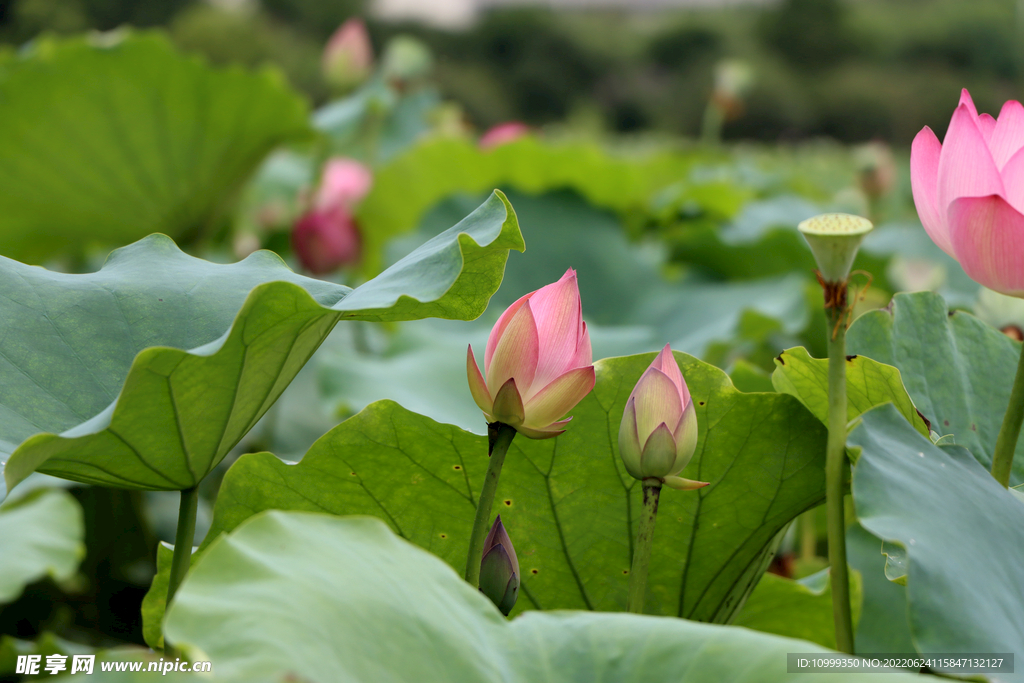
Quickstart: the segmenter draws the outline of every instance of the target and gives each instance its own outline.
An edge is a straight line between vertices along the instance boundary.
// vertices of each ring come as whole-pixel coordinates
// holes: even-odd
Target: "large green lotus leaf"
[[[798,580],[792,580],[770,573],[764,575],[732,623],[768,633],[810,641],[827,648],[836,649],[832,596],[829,569],[824,570]],[[859,572],[853,570],[850,574],[850,597],[855,628],[860,618],[862,598],[861,577]]]
[[[240,69],[213,69],[194,57],[183,56],[159,33],[120,33],[63,40],[42,39],[0,71],[0,238],[0,253],[28,260],[91,242],[124,244],[156,231],[187,238],[210,228],[236,190],[274,146],[310,135],[307,103],[274,72],[248,73]]]
[[[68,492],[58,489],[39,489],[14,499],[8,499],[0,507],[0,604],[11,602],[19,596],[26,585],[47,576],[60,580],[72,578],[85,554],[84,535],[84,524],[81,506]]]
[[[724,681],[765,683],[787,680],[787,652],[828,652],[813,644],[738,628],[635,615],[578,612],[532,613],[507,622],[488,600],[439,559],[400,538],[378,519],[272,511],[256,516],[229,535],[219,538],[191,570],[167,616],[167,639],[201,659],[209,658],[218,677],[246,680],[287,672],[297,680],[328,683],[351,681],[449,683],[473,682],[532,683],[583,681]],[[806,681],[841,681],[844,674],[806,674]],[[914,680],[902,674],[878,674],[878,682]]]
[[[929,436],[928,426],[916,409],[904,386],[898,369],[864,356],[848,356],[846,361],[848,421],[852,421],[866,411],[883,403],[892,402],[910,423],[924,436]],[[828,359],[813,359],[804,347],[797,347],[785,351],[775,359],[776,368],[771,377],[776,391],[794,396],[816,417],[827,425],[828,418]]]
[[[882,553],[882,541],[867,531],[858,522],[848,526],[846,535],[848,563],[861,574],[863,599],[860,618],[856,626],[855,643],[858,651],[869,653],[909,653],[915,651],[908,622],[906,588],[887,579],[884,572],[885,557]]]
[[[581,194],[594,206],[620,211],[644,207],[654,191],[683,178],[701,157],[698,153],[665,153],[642,155],[612,154],[593,144],[546,144],[531,136],[490,150],[482,150],[470,141],[454,139],[434,139],[417,145],[380,170],[375,176],[373,189],[359,207],[358,217],[364,229],[364,269],[371,275],[380,268],[384,246],[397,235],[414,230],[424,214],[438,202],[455,193],[478,193],[496,187],[506,187],[529,193],[540,193],[554,189],[569,188]]]
[[[235,265],[216,265],[185,255],[165,236],[152,236],[114,253],[100,272],[84,275],[64,275],[6,260],[0,261],[0,285],[5,293],[0,305],[8,329],[0,343],[0,437],[8,452],[21,442],[6,463],[5,476],[9,490],[34,470],[73,480],[129,488],[172,490],[194,486],[225,456],[271,405],[339,320],[410,320],[430,316],[468,319],[480,315],[500,282],[508,249],[524,249],[513,210],[498,192],[466,219],[427,243],[371,281],[354,290],[292,273],[274,253],[260,252]]]
[[[1021,345],[968,313],[949,310],[944,300],[934,293],[897,294],[888,309],[869,312],[856,320],[847,333],[847,353],[863,355],[899,369],[904,384],[914,404],[940,436],[951,435],[957,444],[966,447],[986,468],[990,467],[998,432],[1008,403]],[[1010,484],[1024,483],[1024,439],[1018,442]]]
[[[675,353],[696,404],[700,433],[696,454],[682,475],[711,483],[697,493],[666,490],[662,495],[648,589],[648,612],[682,616],[703,621],[728,622],[760,578],[782,530],[798,513],[822,501],[825,429],[792,397],[772,393],[742,394],[719,369],[679,352]],[[320,439],[297,465],[286,464],[267,452],[243,456],[225,475],[205,545],[258,511],[273,508],[376,515],[386,520],[398,534],[439,556],[457,569],[463,569],[475,502],[486,467],[486,438],[417,415],[388,400],[373,404]],[[628,395],[654,355],[645,354],[598,361],[596,389],[573,410],[572,428],[555,440],[536,441],[517,437],[504,466],[495,504],[514,541],[523,573],[523,589],[517,609],[582,608],[600,610],[624,609],[641,493],[639,485],[626,474],[617,452],[616,435]]]
[[[998,483],[974,457],[960,446],[940,447],[918,434],[890,404],[868,411],[849,437],[849,444],[862,450],[854,470],[852,489],[860,523],[868,531],[887,542],[902,545],[908,556],[907,592],[910,628],[914,642],[919,652],[1007,653],[1024,651],[1024,547],[1024,505]]]

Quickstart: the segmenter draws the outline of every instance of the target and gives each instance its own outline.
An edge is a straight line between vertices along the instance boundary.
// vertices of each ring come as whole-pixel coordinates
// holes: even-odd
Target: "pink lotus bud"
[[[685,490],[703,487],[708,483],[687,480],[677,476],[694,455],[698,437],[697,419],[691,396],[670,348],[667,344],[641,377],[628,398],[618,434],[620,453],[628,473],[636,479],[656,478],[670,486]]]
[[[594,388],[595,380],[590,339],[582,315],[576,273],[570,268],[558,281],[520,298],[501,315],[491,332],[486,347],[484,365],[486,380],[479,370],[471,346],[468,350],[467,368],[471,393],[490,423],[501,422],[530,438],[540,439],[558,436],[570,418],[561,419]]]
[[[950,123],[942,144],[927,126],[914,138],[911,154],[911,176],[913,195],[921,222],[931,239],[948,254],[958,261],[968,276],[988,288],[1011,296],[1024,297],[1024,107],[1017,101],[1006,101],[997,119],[979,113],[965,88]]]
[[[325,164],[320,184],[314,199],[314,206],[320,210],[329,210],[340,208],[352,211],[355,205],[364,198],[373,185],[373,175],[369,168],[356,160],[340,157],[329,159]]]
[[[513,121],[495,125],[484,133],[481,137],[478,144],[481,149],[491,149],[514,141],[528,135],[532,132],[531,128],[525,124],[517,121]]]
[[[520,582],[520,569],[516,554],[509,537],[498,515],[484,542],[479,583],[481,591],[507,616],[514,606],[517,599]]]
[[[315,274],[324,274],[334,271],[340,266],[359,261],[361,240],[357,223],[349,211],[342,206],[331,209],[314,209],[306,213],[296,223],[291,236],[293,249],[304,267]]]
[[[349,90],[360,84],[369,76],[373,61],[372,45],[364,23],[359,18],[352,18],[342,24],[331,37],[325,47],[322,58],[322,69],[325,80],[331,85],[341,90]]]

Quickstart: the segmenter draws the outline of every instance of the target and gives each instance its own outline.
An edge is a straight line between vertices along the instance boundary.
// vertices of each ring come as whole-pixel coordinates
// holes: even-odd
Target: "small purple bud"
[[[518,561],[510,539],[498,515],[484,542],[480,576],[480,590],[507,616],[514,606],[517,599],[520,582],[520,571]]]

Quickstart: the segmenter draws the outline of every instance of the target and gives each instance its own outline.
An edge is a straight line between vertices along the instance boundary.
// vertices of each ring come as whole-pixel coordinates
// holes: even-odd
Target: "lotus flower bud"
[[[996,119],[987,114],[979,114],[967,90],[963,90],[942,144],[928,126],[921,130],[912,143],[910,166],[913,197],[923,227],[937,246],[958,261],[968,276],[985,287],[1010,296],[1024,297],[1024,141],[1024,107],[1018,101],[1006,101]]]
[[[484,542],[480,576],[480,590],[507,616],[515,605],[520,584],[520,569],[512,543],[498,515]]]
[[[382,62],[382,69],[386,79],[396,84],[401,85],[423,78],[429,75],[433,67],[433,58],[427,46],[419,40],[411,36],[405,35],[398,35],[389,42],[385,50]]]
[[[342,24],[329,39],[322,56],[322,67],[324,78],[329,84],[342,91],[348,91],[362,83],[369,75],[372,67],[373,57],[371,42],[364,23],[359,18],[353,18]]]
[[[667,344],[637,382],[627,401],[618,435],[619,451],[628,473],[636,479],[657,479],[674,488],[687,490],[704,487],[707,483],[688,480],[677,476],[689,462],[695,452],[698,436],[697,417],[689,391],[670,348]]]
[[[525,124],[517,121],[512,121],[495,125],[486,131],[481,137],[478,144],[481,149],[491,149],[514,141],[530,134],[532,129]]]
[[[325,274],[333,271],[343,265],[354,263],[359,260],[361,243],[360,233],[355,219],[344,207],[325,210],[312,210],[301,217],[297,222],[292,232],[292,246],[303,267],[316,274]]]
[[[472,396],[490,423],[505,423],[530,438],[541,439],[554,437],[564,432],[563,426],[572,418],[561,419],[594,388],[595,378],[589,334],[582,316],[576,273],[569,268],[560,280],[521,297],[502,314],[490,333],[484,357],[484,375],[480,371],[470,346],[467,356],[467,369]]]

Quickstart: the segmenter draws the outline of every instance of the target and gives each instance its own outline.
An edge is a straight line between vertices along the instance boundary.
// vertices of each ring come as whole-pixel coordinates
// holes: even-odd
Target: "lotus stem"
[[[846,462],[847,410],[845,337],[846,293],[846,282],[833,286],[840,289],[826,310],[828,319],[828,345],[829,367],[828,435],[826,451],[826,493],[828,556],[830,564],[833,611],[837,647],[841,652],[854,654],[854,641],[845,537],[846,529],[844,514],[844,474]]]
[[[1004,488],[1009,486],[1010,475],[1016,447],[1024,418],[1024,345],[1019,360],[1008,406],[997,439],[991,470],[993,476]]]
[[[471,534],[465,577],[466,581],[476,588],[479,587],[479,580],[484,542],[490,526],[490,515],[503,463],[509,447],[516,433],[515,429],[507,424],[495,422],[488,425],[489,453],[489,464],[477,503],[476,513]]]
[[[652,544],[661,488],[662,486],[660,479],[643,479],[643,504],[630,574],[629,589],[627,607],[628,612],[640,614],[644,613],[644,607]]]
[[[198,506],[198,485],[181,491],[180,503],[172,562],[165,604],[169,607],[175,594],[190,566]]]

